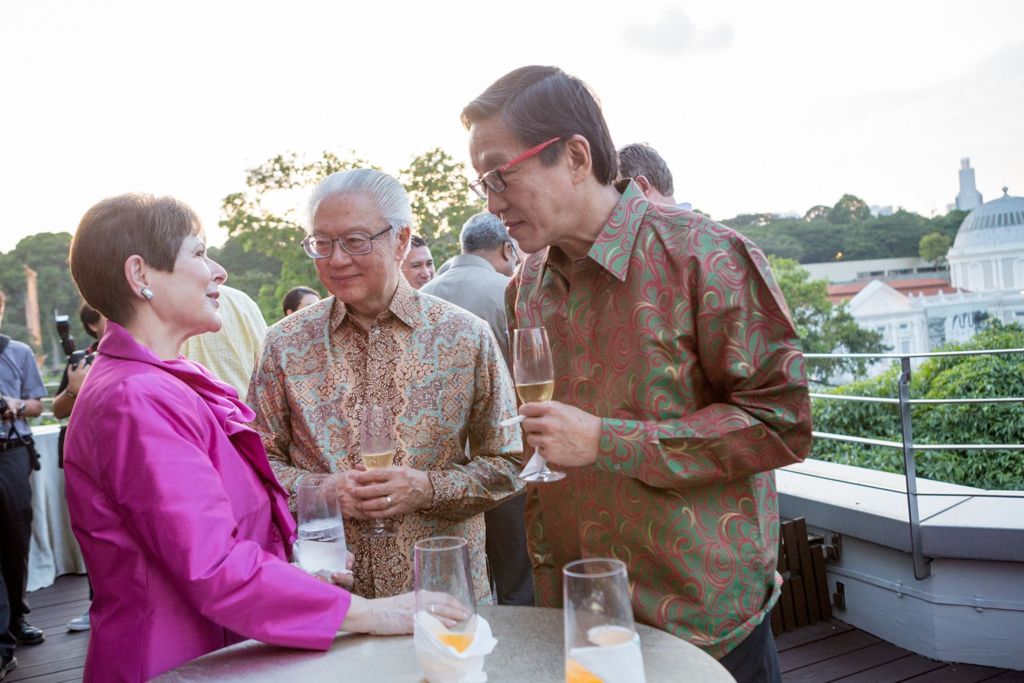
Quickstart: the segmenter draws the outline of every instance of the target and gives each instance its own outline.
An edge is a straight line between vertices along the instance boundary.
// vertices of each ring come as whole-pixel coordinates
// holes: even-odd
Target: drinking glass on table
[[[552,356],[545,327],[528,327],[513,330],[513,369],[516,391],[522,403],[550,401],[554,390],[554,373]],[[542,469],[536,472],[519,476],[525,481],[532,483],[544,483],[557,481],[565,478],[565,473],[551,470],[535,447],[533,456],[543,463]]]
[[[346,564],[347,556],[343,522],[337,498],[333,486],[320,484],[307,484],[299,483],[297,487],[298,539],[295,545],[295,555],[300,567],[311,574],[342,572],[347,572]]]
[[[645,679],[639,638],[635,630],[625,563],[618,560],[605,558],[589,558],[567,564],[563,569],[563,594],[567,683],[590,683],[603,680],[629,681],[633,683],[642,683]]]
[[[395,451],[392,415],[389,407],[378,404],[370,404],[364,409],[360,432],[360,444],[362,463],[367,470],[386,468],[393,466]],[[369,537],[380,538],[394,536],[396,532],[392,523],[384,519],[377,519],[367,533]]]
[[[459,537],[432,537],[417,542],[414,547],[414,581],[417,617],[422,612],[433,616],[440,608],[449,609],[453,598],[465,611],[466,617],[438,635],[440,641],[462,653],[471,645],[475,629],[476,605],[470,566],[467,541]]]

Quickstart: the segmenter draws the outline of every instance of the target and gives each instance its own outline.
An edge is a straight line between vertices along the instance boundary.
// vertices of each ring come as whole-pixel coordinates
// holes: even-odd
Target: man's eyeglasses
[[[355,233],[336,238],[330,238],[325,236],[309,235],[301,242],[305,252],[310,258],[317,259],[329,258],[333,252],[333,246],[336,241],[343,251],[352,256],[363,255],[371,253],[373,240],[391,230],[394,227],[390,225],[377,233],[369,236],[361,233]]]
[[[498,168],[484,174],[478,179],[470,183],[471,189],[481,198],[486,200],[488,192],[501,193],[507,188],[507,184],[502,175],[514,166],[538,154],[551,145],[561,140],[561,137],[554,137],[522,153]]]
[[[511,247],[512,254],[514,261],[514,267],[519,265],[518,264],[523,260],[518,250],[515,245],[511,240],[508,240],[504,243]]]

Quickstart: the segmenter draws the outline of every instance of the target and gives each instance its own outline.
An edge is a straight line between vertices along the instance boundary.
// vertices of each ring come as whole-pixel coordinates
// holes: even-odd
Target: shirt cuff
[[[460,488],[445,471],[432,470],[427,472],[433,491],[433,499],[430,505],[422,510],[423,512],[429,513],[444,509],[451,503],[460,498],[461,490]]]

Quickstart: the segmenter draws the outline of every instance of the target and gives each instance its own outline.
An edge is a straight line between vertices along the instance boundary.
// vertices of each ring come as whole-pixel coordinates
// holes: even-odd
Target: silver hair
[[[396,229],[388,234],[390,239],[395,240],[399,228],[412,226],[413,218],[410,201],[407,192],[398,180],[387,174],[373,169],[359,168],[334,173],[323,179],[314,189],[310,198],[307,211],[307,227],[312,230],[314,217],[321,202],[333,196],[362,194],[370,198],[377,207],[385,221]]]
[[[469,254],[481,251],[489,251],[499,248],[509,240],[509,235],[506,227],[496,215],[488,212],[481,212],[468,219],[461,230],[460,240],[463,253]]]

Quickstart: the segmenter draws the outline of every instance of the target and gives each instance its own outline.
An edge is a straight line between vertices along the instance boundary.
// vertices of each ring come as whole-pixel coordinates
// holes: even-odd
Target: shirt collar
[[[621,197],[588,253],[588,257],[621,281],[625,281],[628,271],[629,261],[639,228],[649,205],[648,201],[636,183],[630,179],[616,184],[616,189],[621,193]]]
[[[410,328],[418,327],[423,318],[420,295],[407,281],[401,273],[396,291],[386,310]],[[347,316],[347,308],[344,303],[335,297],[330,316],[330,328],[332,332],[340,326]]]
[[[650,205],[637,184],[631,180],[624,180],[615,184],[616,189],[621,193],[621,197],[586,256],[621,281],[625,281],[628,273],[629,260],[642,220]],[[549,247],[544,250],[541,263],[541,271],[550,266],[564,275],[571,266],[569,259],[557,247]]]

